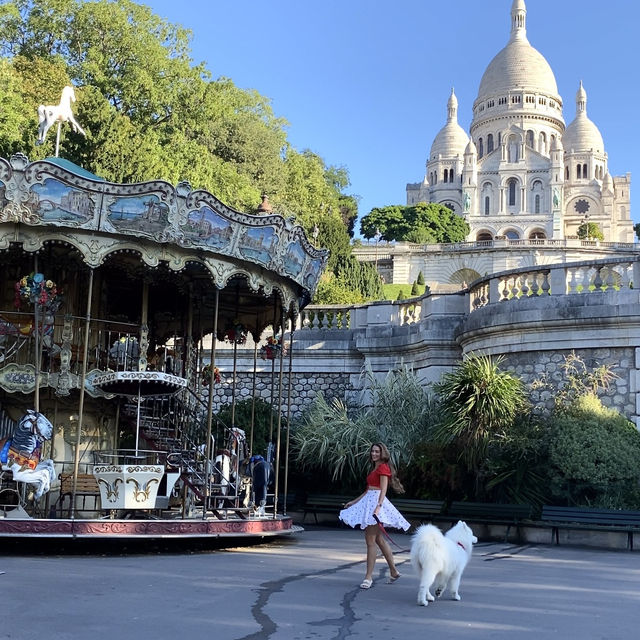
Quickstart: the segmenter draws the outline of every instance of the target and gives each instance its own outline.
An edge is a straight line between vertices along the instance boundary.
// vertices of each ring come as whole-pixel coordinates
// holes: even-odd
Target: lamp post
[[[378,228],[376,228],[376,231],[374,237],[376,243],[375,246],[375,268],[377,272],[378,256],[378,245],[380,240],[382,236],[382,234]]]

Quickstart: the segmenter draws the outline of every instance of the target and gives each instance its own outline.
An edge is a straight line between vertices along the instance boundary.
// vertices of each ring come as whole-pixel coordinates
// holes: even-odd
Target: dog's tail
[[[411,562],[415,570],[420,572],[427,561],[429,557],[437,556],[441,558],[444,554],[444,536],[440,530],[435,525],[423,525],[418,528],[412,539],[411,550]]]

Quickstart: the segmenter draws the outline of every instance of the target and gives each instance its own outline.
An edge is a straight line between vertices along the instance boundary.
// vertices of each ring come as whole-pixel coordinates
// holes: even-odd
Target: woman
[[[367,477],[367,490],[357,498],[345,504],[345,508],[339,513],[339,518],[348,525],[354,527],[359,525],[365,532],[365,540],[367,548],[367,558],[366,575],[359,588],[370,589],[373,583],[373,574],[377,552],[376,545],[379,547],[389,567],[389,584],[394,582],[401,576],[395,565],[392,551],[378,523],[391,527],[407,530],[411,524],[402,516],[386,497],[389,484],[397,493],[403,493],[404,489],[395,475],[387,447],[381,443],[374,443],[370,449],[369,456],[374,468]]]

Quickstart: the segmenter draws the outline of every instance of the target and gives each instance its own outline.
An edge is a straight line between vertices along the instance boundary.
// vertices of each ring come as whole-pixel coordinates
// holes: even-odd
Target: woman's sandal
[[[391,576],[388,578],[387,583],[388,584],[392,584],[394,583],[400,578],[402,574],[398,573],[395,577]]]
[[[360,588],[363,589],[369,589],[371,588],[373,584],[373,580],[369,579],[365,579],[360,585]]]

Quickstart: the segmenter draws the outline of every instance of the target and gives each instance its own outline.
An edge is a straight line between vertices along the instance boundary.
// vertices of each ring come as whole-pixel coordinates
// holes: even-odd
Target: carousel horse
[[[35,499],[39,499],[45,493],[49,491],[51,482],[56,479],[56,473],[52,459],[40,460],[41,446],[44,441],[52,439],[53,427],[50,421],[42,414],[29,409],[26,414],[20,419],[12,437],[0,442],[0,463],[2,470],[11,471],[15,482],[22,482],[36,486]]]
[[[79,133],[86,137],[85,133],[73,116],[71,108],[71,103],[76,101],[75,93],[72,86],[65,86],[62,91],[61,102],[57,105],[42,105],[38,106],[39,126],[37,144],[39,145],[44,143],[48,131],[55,122],[70,122],[74,132]]]
[[[246,468],[246,472],[251,478],[252,492],[252,500],[257,516],[264,516],[267,497],[268,488],[272,481],[274,471],[273,465],[266,460],[260,455],[254,455],[248,461]]]

